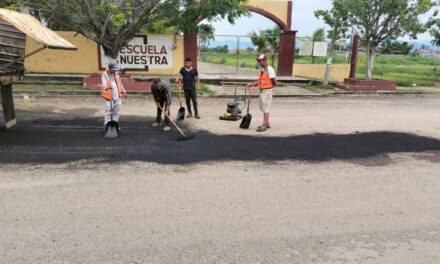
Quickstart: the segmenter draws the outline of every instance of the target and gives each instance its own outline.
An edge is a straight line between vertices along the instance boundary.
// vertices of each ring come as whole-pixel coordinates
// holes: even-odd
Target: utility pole
[[[326,86],[328,85],[330,76],[330,72],[334,54],[335,42],[336,42],[337,32],[339,27],[340,21],[340,16],[338,15],[335,20],[335,23],[333,29],[331,44],[330,49],[328,55],[329,53],[327,60],[326,71],[325,73],[323,85]]]

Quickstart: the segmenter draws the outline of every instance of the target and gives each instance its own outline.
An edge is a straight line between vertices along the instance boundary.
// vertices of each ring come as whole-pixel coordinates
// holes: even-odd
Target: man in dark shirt
[[[157,112],[156,123],[151,126],[156,127],[160,127],[162,119],[162,108],[167,115],[164,114],[165,118],[164,126],[162,130],[165,131],[169,131],[170,129],[169,124],[169,120],[167,116],[170,112],[170,109],[172,93],[171,89],[165,81],[159,79],[155,79],[151,87],[151,91],[155,102],[157,107]]]
[[[182,83],[181,78],[183,81],[183,88],[188,111],[187,117],[189,118],[192,117],[191,102],[192,101],[194,109],[195,117],[196,119],[200,119],[200,116],[198,112],[197,97],[197,91],[200,87],[200,81],[197,69],[192,67],[192,62],[191,58],[185,58],[185,67],[181,68],[179,73],[176,78],[176,81],[179,85],[179,90]]]

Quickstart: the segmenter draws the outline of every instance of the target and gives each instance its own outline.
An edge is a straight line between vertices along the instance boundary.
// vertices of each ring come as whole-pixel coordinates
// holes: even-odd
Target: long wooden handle
[[[160,105],[158,106],[168,118],[170,122],[174,125],[183,136],[186,137],[186,135],[184,133],[172,119]]]
[[[251,101],[251,97],[252,93],[253,92],[249,91],[248,104],[247,110],[247,114],[249,114],[250,105]]]
[[[177,84],[179,92],[179,96],[180,106],[182,102],[181,95],[181,84],[178,82]]]

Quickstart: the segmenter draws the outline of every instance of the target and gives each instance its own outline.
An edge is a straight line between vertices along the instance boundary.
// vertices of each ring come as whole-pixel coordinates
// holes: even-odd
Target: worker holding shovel
[[[164,112],[164,125],[162,129],[164,131],[170,131],[170,127],[169,125],[170,121],[169,118],[170,108],[172,100],[172,93],[171,89],[165,81],[159,79],[155,79],[151,87],[151,91],[155,102],[157,107],[157,111],[156,122],[151,126],[158,127],[162,126],[162,112]]]
[[[121,102],[121,97],[127,98],[127,94],[121,80],[119,73],[119,68],[118,63],[114,61],[109,63],[107,69],[103,72],[101,76],[102,82],[102,91],[101,96],[106,100],[105,105],[105,109],[104,124],[107,133],[109,123],[113,126],[115,123],[119,130],[118,122],[120,114]]]
[[[260,109],[263,113],[263,124],[258,127],[257,130],[259,132],[263,132],[271,128],[269,120],[269,113],[271,106],[273,95],[273,89],[277,83],[276,76],[274,69],[267,63],[267,55],[262,54],[257,57],[257,61],[261,68],[259,71],[259,77],[257,81],[248,83],[247,88],[250,94],[252,95],[253,87],[257,87],[260,91],[259,102]]]
[[[176,78],[176,83],[179,84],[179,89],[181,84],[183,84],[183,87],[188,114],[187,113],[187,118],[193,117],[192,113],[191,104],[192,100],[194,111],[194,117],[197,119],[201,119],[198,111],[197,92],[200,88],[200,80],[199,75],[197,69],[192,67],[192,58],[185,58],[185,66],[180,69],[179,73]]]

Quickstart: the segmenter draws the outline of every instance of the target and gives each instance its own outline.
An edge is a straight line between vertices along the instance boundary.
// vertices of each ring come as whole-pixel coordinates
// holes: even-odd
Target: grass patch
[[[69,84],[63,85],[53,85],[47,84],[49,85],[39,84],[14,84],[13,87],[13,91],[70,91],[87,90],[91,90],[87,88],[86,88],[81,85],[73,85]]]
[[[399,86],[403,86],[412,87],[414,83],[417,86],[433,86],[440,81],[440,68],[436,69],[440,64],[440,60],[425,58],[418,56],[404,56],[380,55],[375,57],[375,66],[373,74],[373,79],[395,80]],[[259,69],[255,59],[255,55],[243,54],[209,53],[205,53],[200,56],[201,61],[216,64],[221,64],[234,67],[253,69]],[[356,77],[360,79],[365,79],[366,68],[365,66],[366,58],[366,54],[359,54],[358,59],[358,65]],[[312,56],[295,56],[295,64],[312,64]],[[336,55],[333,59],[333,64],[348,64],[346,55]],[[315,57],[315,64],[325,64],[327,59],[326,57]],[[277,70],[278,60],[276,59],[273,61],[274,69]],[[272,60],[269,55],[268,61],[272,66]]]
[[[201,85],[199,92],[204,93],[202,94],[213,95],[214,93],[214,91],[209,88],[210,87],[204,84],[202,82]],[[176,84],[171,84],[171,88],[173,93],[176,94],[178,93],[178,88]],[[183,90],[182,92],[182,97],[183,95]]]
[[[216,53],[205,53],[200,56],[200,60],[203,62],[218,64],[234,67],[244,68],[251,69],[258,69],[259,67],[256,61],[256,55],[241,54],[237,55],[238,54]],[[277,70],[278,60],[277,57],[273,64],[274,69]],[[272,66],[272,60],[269,55],[268,62]]]
[[[434,86],[438,79],[440,81],[440,72],[435,69],[417,68],[404,67],[403,65],[397,65],[394,67],[385,67],[375,66],[373,73],[373,79],[377,79],[390,80],[396,81],[398,86],[405,86],[409,87],[416,86]],[[365,79],[366,67],[358,67],[356,77],[360,79]]]

